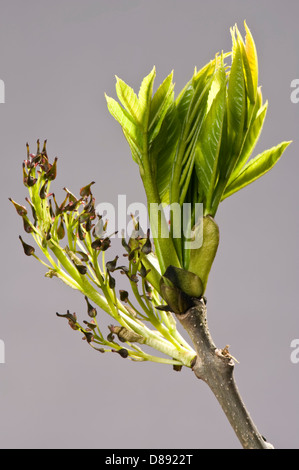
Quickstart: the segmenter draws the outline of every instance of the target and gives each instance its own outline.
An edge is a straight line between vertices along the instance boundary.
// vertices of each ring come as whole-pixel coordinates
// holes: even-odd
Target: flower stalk
[[[31,234],[45,260],[37,255],[34,247],[28,244],[19,236],[26,256],[33,256],[48,269],[45,277],[58,278],[66,284],[82,293],[87,303],[87,312],[89,316],[94,313],[92,320],[96,325],[94,329],[79,322],[75,314],[57,315],[67,317],[72,328],[84,334],[88,344],[96,349],[107,352],[121,352],[121,357],[127,357],[133,360],[143,360],[190,367],[196,352],[181,336],[175,327],[175,319],[160,313],[155,307],[164,300],[156,293],[153,298],[147,294],[145,286],[153,290],[146,278],[151,268],[146,270],[141,261],[151,252],[149,237],[145,239],[136,238],[134,251],[129,248],[128,258],[130,258],[128,266],[118,266],[118,256],[111,261],[105,262],[105,256],[111,245],[111,240],[104,229],[98,236],[96,226],[101,220],[102,216],[95,213],[95,202],[91,188],[94,182],[82,187],[78,198],[65,188],[66,197],[59,206],[54,193],[50,193],[50,186],[57,176],[57,156],[51,164],[46,151],[46,140],[40,153],[38,140],[36,154],[29,153],[23,165],[24,183],[29,193],[27,200],[33,210],[35,220],[29,221],[27,208],[10,199],[17,212],[23,218],[23,226],[27,234]],[[128,277],[134,297],[142,312],[141,314],[130,300],[130,309],[126,308],[127,298],[124,303],[117,295],[115,277],[117,270]],[[116,323],[106,339],[97,322],[95,310],[92,302],[110,315]],[[168,357],[160,357],[142,350],[140,344],[150,347]],[[119,328],[127,334],[121,337],[114,334]],[[120,346],[119,341],[126,344]]]

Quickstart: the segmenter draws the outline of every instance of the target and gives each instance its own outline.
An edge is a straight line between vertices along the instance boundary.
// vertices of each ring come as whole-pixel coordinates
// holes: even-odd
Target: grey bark
[[[273,446],[264,439],[257,429],[250,416],[243,402],[234,379],[233,371],[234,369],[234,361],[226,349],[218,349],[213,342],[208,328],[207,319],[207,311],[204,299],[196,300],[195,306],[190,308],[185,314],[177,314],[178,319],[191,338],[196,351],[197,355],[192,368],[197,378],[202,379],[210,388],[221,406],[244,449],[273,449]]]

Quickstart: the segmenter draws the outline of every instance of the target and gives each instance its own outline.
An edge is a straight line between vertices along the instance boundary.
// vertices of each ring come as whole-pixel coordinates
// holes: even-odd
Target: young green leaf
[[[195,69],[193,77],[187,84],[179,95],[175,102],[176,103],[181,130],[181,134],[175,157],[173,169],[173,176],[171,186],[171,202],[178,202],[182,205],[188,190],[192,176],[197,140],[205,115],[209,93],[213,80],[213,73],[215,69],[216,59],[201,69],[198,73]]]
[[[143,139],[142,134],[138,126],[133,120],[129,113],[121,107],[119,103],[112,98],[105,95],[107,101],[108,109],[113,117],[119,122],[131,147],[131,143],[136,149],[138,151],[142,154],[143,143]]]
[[[180,133],[179,121],[178,120],[177,109],[173,103],[168,109],[161,126],[160,131],[150,146],[149,154],[152,167],[155,174],[158,191],[162,203],[169,204],[169,189],[171,180],[172,170],[175,152]]]
[[[291,142],[283,142],[278,145],[270,149],[265,151],[257,156],[253,159],[248,162],[243,169],[239,174],[227,187],[223,195],[222,200],[233,194],[254,181],[269,171],[277,162],[281,156],[284,151]]]
[[[231,31],[233,43],[233,56],[231,68],[229,76],[228,91],[228,126],[231,144],[231,160],[227,166],[227,174],[230,174],[233,168],[241,146],[243,139],[244,126],[246,114],[246,90],[244,77],[244,73],[241,49],[239,42],[235,39],[235,27]]]
[[[150,109],[153,90],[153,85],[156,74],[156,70],[154,66],[152,70],[144,79],[141,84],[138,96],[141,116],[141,121],[145,130],[148,129]]]
[[[141,123],[142,118],[139,101],[133,89],[122,80],[116,76],[116,92],[119,99],[122,104],[127,111],[131,116],[132,121],[133,119],[137,123]]]
[[[214,79],[211,87],[208,99],[208,111],[205,117],[199,136],[195,160],[195,165],[199,180],[203,187],[206,197],[206,210],[208,211],[212,201],[213,192],[218,172],[218,161],[224,115],[226,103],[226,77],[223,63],[215,73]]]
[[[233,180],[234,180],[248,160],[253,151],[261,133],[264,122],[266,116],[268,105],[267,101],[258,111],[248,130],[246,137],[244,141],[242,150],[236,166],[232,173],[228,185]]]
[[[246,55],[250,71],[251,81],[249,78],[249,74],[247,74],[247,83],[251,82],[250,86],[248,86],[249,90],[250,90],[252,86],[253,93],[249,95],[253,101],[255,100],[256,92],[258,85],[258,60],[257,56],[256,47],[251,33],[245,21],[244,20],[244,24],[246,32],[245,43],[245,47]]]
[[[171,72],[165,79],[156,92],[153,97],[150,108],[149,123],[148,129],[149,135],[149,142],[152,142],[158,134],[159,132],[165,116],[169,108],[173,104],[174,98],[174,85],[172,81],[173,77],[173,72]]]

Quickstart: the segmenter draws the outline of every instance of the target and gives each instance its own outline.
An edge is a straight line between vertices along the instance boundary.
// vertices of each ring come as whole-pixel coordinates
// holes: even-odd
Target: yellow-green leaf
[[[122,80],[116,76],[116,92],[119,99],[122,104],[135,121],[140,123],[142,117],[141,115],[139,102],[137,97],[133,89]]]
[[[235,179],[229,184],[225,190],[223,195],[222,200],[243,188],[254,181],[259,178],[270,170],[277,162],[287,147],[291,142],[283,142],[278,145],[269,149],[258,155],[247,163],[243,169]]]
[[[153,85],[156,74],[156,70],[154,66],[152,70],[144,79],[141,84],[138,96],[140,108],[142,122],[145,129],[147,129],[149,121],[150,105],[152,97],[153,89]]]
[[[131,116],[125,109],[121,107],[119,103],[112,98],[105,95],[107,102],[108,109],[112,116],[118,121],[121,126],[126,137],[130,145],[134,145],[136,152],[142,154],[143,139],[142,134],[138,125],[133,121]]]
[[[251,33],[245,21],[244,20],[245,31],[246,29],[245,45],[245,49],[251,73],[251,76],[254,90],[257,90],[258,82],[258,61],[256,47]]]
[[[211,203],[212,195],[217,176],[219,151],[221,142],[222,128],[226,102],[226,83],[225,70],[222,64],[215,73],[214,79],[211,87],[208,99],[208,103],[209,108],[204,120],[199,136],[195,160],[195,165],[199,180],[203,187],[207,200],[207,206]]]
[[[161,85],[158,88],[152,99],[150,109],[149,122],[148,131],[150,135],[149,142],[152,142],[159,132],[164,118],[169,108],[174,100],[174,85],[172,81],[173,77],[173,72],[171,72],[165,79]]]
[[[258,140],[261,133],[267,111],[268,103],[267,101],[259,110],[255,118],[251,124],[248,130],[243,146],[241,154],[239,158],[236,166],[229,180],[229,183],[236,178],[237,175],[241,172],[243,167],[246,163],[250,157]]]

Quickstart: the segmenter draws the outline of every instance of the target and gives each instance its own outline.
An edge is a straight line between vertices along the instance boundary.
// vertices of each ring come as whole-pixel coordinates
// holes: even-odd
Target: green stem
[[[143,166],[139,168],[147,198],[149,217],[152,228],[152,232],[155,228],[159,236],[154,238],[154,242],[157,256],[160,266],[162,272],[165,272],[169,265],[180,266],[179,260],[174,245],[172,237],[165,238],[160,235],[165,234],[169,232],[164,213],[162,209],[161,202],[156,182],[154,178],[149,158],[148,147],[148,136],[145,131],[143,139]],[[158,227],[153,227],[152,224],[154,223],[151,208],[151,204],[157,204],[160,209],[161,217],[161,225],[158,221]]]

